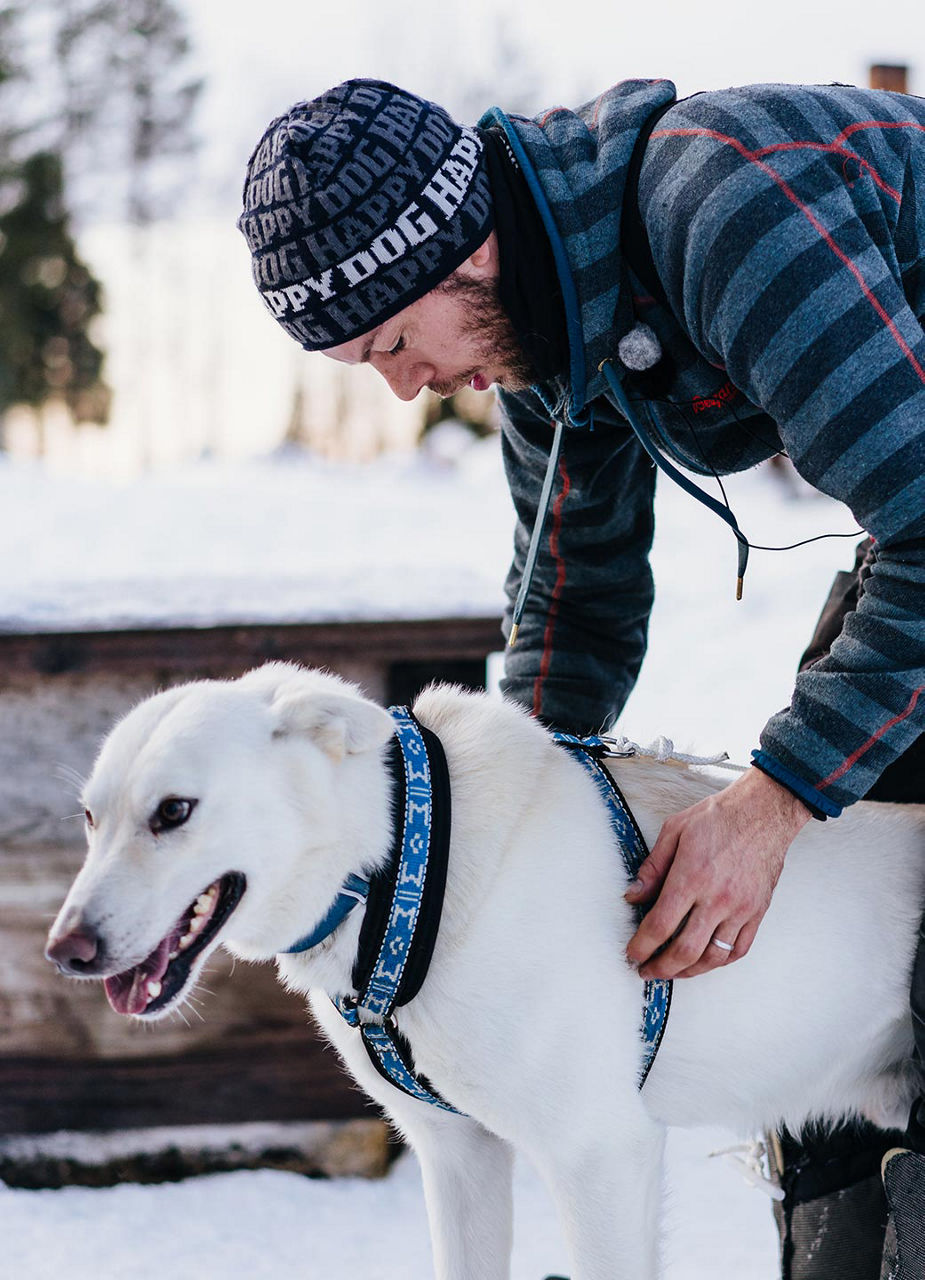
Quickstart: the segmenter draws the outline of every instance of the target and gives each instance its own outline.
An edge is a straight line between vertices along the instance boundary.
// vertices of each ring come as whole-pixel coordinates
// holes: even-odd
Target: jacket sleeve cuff
[[[816,819],[824,821],[827,817],[839,817],[843,809],[774,758],[761,750],[752,750],[752,763],[768,776],[786,788],[803,803]]]

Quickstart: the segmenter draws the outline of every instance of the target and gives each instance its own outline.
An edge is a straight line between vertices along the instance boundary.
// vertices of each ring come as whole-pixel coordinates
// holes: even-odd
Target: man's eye
[[[167,797],[160,802],[151,817],[149,824],[151,831],[156,834],[163,831],[176,828],[184,824],[190,817],[197,802],[193,799],[187,799],[175,797]]]
[[[395,355],[404,349],[405,341],[403,334],[389,351],[389,355]]]

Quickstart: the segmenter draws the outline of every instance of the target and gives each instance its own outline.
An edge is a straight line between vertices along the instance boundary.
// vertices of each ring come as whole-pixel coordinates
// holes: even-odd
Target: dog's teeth
[[[204,926],[206,922],[203,916],[199,915],[194,915],[189,922],[189,929],[190,933],[194,933],[200,931]]]
[[[153,1000],[159,997],[162,991],[162,983],[159,981],[153,980],[148,982],[147,987],[147,993],[149,998]]]
[[[179,941],[179,947],[181,950],[189,947],[195,939],[195,933],[189,932],[181,937]]]
[[[198,916],[205,914],[211,910],[215,897],[214,892],[210,891],[199,896],[194,905],[193,910],[194,914]]]
[[[169,953],[169,960],[171,961],[175,960],[178,956],[179,952],[176,950],[174,950]]]

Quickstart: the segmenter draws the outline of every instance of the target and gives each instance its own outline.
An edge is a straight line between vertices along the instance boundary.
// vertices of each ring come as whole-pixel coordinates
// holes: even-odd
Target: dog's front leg
[[[439,1115],[401,1124],[421,1163],[437,1280],[509,1280],[512,1243],[512,1148],[469,1117]]]
[[[551,1189],[569,1249],[572,1280],[656,1280],[659,1275],[659,1210],[662,1191],[664,1129],[638,1111],[634,1117],[607,1111],[608,1098],[603,1097],[594,1123],[576,1124],[536,1160]]]
[[[326,997],[313,997],[311,1003],[316,1018],[340,1052],[349,1070],[374,1100],[381,1105],[415,1151],[422,1170],[437,1280],[509,1280],[512,1243],[512,1148],[468,1116],[450,1113],[408,1096],[385,1080],[371,1065],[357,1032],[347,1026]]]

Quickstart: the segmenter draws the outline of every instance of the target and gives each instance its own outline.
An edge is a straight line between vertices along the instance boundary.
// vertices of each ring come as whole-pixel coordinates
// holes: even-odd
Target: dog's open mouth
[[[242,873],[231,872],[212,883],[190,905],[173,928],[142,963],[104,980],[105,991],[112,1008],[120,1014],[140,1016],[152,1014],[166,1007],[181,991],[189,979],[194,961],[202,953],[237,906],[245,890],[246,880]]]

